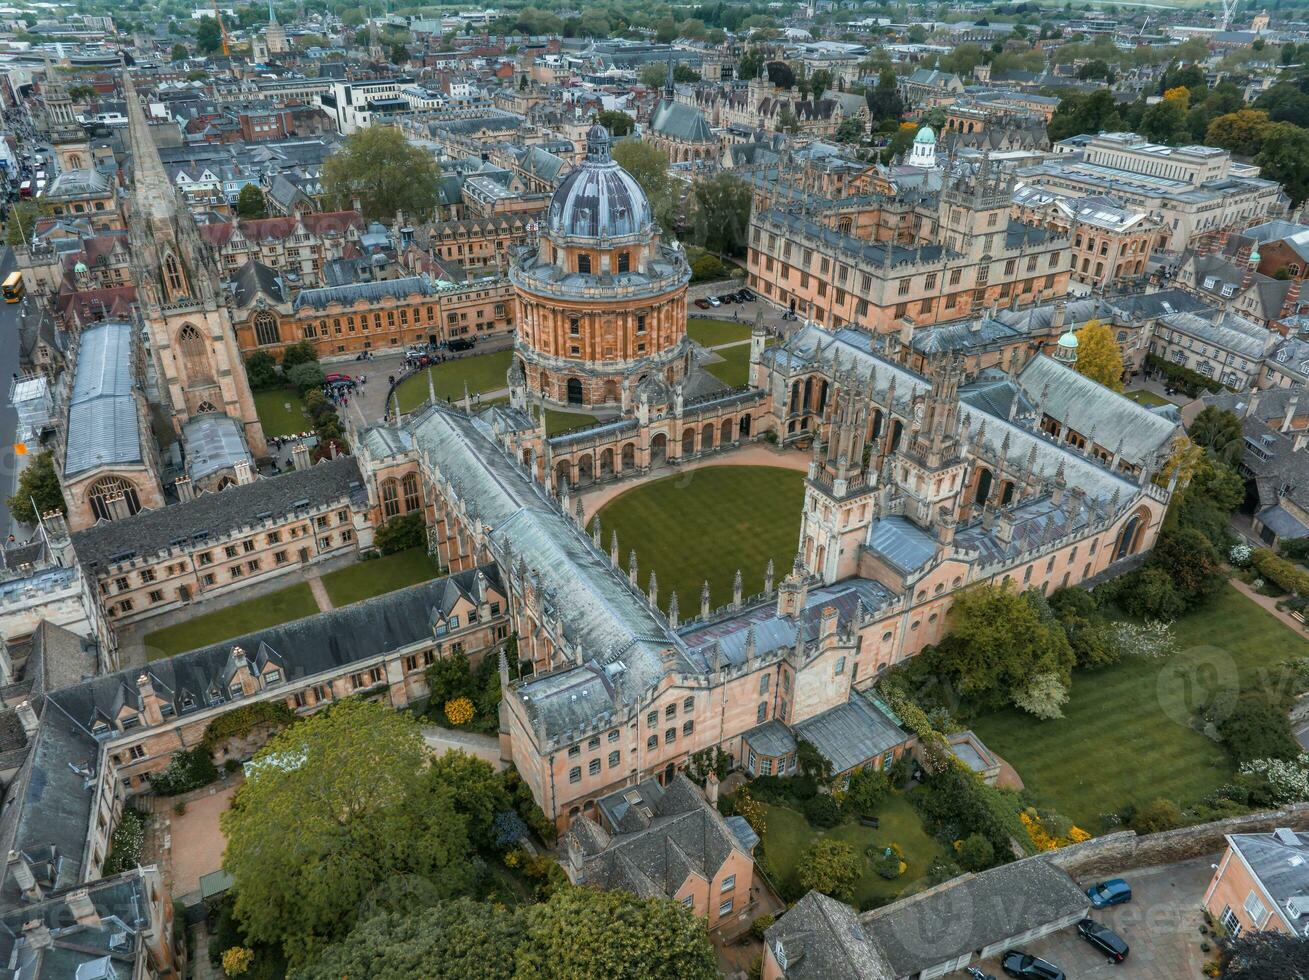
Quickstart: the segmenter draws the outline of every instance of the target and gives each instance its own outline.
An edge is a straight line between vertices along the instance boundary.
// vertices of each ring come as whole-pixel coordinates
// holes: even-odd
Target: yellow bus
[[[4,281],[1,289],[5,303],[19,303],[23,298],[25,290],[21,271],[13,271]]]

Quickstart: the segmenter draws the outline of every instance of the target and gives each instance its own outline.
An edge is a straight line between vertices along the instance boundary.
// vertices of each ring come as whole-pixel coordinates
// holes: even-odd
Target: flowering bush
[[[1243,775],[1262,777],[1268,784],[1271,794],[1278,803],[1294,802],[1309,799],[1309,754],[1301,753],[1295,760],[1269,759],[1258,759],[1244,763],[1239,769]]]
[[[222,956],[222,965],[224,973],[232,977],[245,974],[249,969],[253,960],[253,951],[247,947],[234,946],[226,950]]]
[[[1082,842],[1091,838],[1091,834],[1073,824],[1064,836],[1053,836],[1044,825],[1038,813],[1030,808],[1020,813],[1020,819],[1034,845],[1038,851],[1050,851],[1070,844]]]
[[[1244,568],[1249,564],[1254,550],[1249,545],[1242,543],[1238,543],[1233,545],[1229,552],[1229,561],[1234,566]]]
[[[444,712],[447,719],[453,726],[460,726],[466,724],[474,718],[474,710],[471,700],[466,697],[458,697],[445,703]]]
[[[764,805],[750,796],[748,789],[743,787],[739,792],[736,802],[737,813],[744,818],[757,835],[762,838],[765,834],[766,830],[765,810]]]
[[[1151,659],[1164,657],[1172,653],[1174,640],[1171,623],[1158,620],[1148,620],[1143,624],[1124,622],[1114,623],[1108,631],[1108,642],[1119,656],[1132,656]]]
[[[107,877],[137,867],[140,861],[145,832],[145,818],[139,811],[129,808],[124,809],[111,838],[109,851],[103,870],[103,876]]]

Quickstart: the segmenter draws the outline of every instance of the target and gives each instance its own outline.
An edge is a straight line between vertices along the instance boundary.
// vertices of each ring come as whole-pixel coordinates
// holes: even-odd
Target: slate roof
[[[241,460],[249,461],[254,473],[254,462],[246,444],[242,423],[222,413],[204,413],[187,421],[182,428],[181,439],[186,457],[187,474],[194,481],[235,466]]]
[[[1256,361],[1263,357],[1278,340],[1278,335],[1261,326],[1235,314],[1225,314],[1212,319],[1197,313],[1179,312],[1158,317],[1161,323],[1201,341],[1235,353],[1251,361]]]
[[[897,976],[876,944],[861,925],[859,918],[851,907],[819,892],[810,891],[765,932],[765,940],[782,966],[787,980],[896,980]]]
[[[665,99],[661,101],[651,117],[649,126],[652,132],[676,141],[689,142],[716,143],[716,140],[702,112],[694,107]]]
[[[810,742],[831,763],[833,774],[840,774],[862,765],[912,738],[859,693],[854,693],[848,702],[793,725],[797,738]]]
[[[261,295],[273,304],[282,304],[286,298],[281,276],[276,270],[254,259],[248,259],[237,271],[232,280],[231,287],[233,298],[238,307],[243,308],[250,306]]]
[[[70,397],[64,470],[67,478],[99,467],[117,464],[139,463],[143,460],[136,403],[133,396],[132,353],[132,325],[124,321],[104,321],[86,327],[81,334]]]
[[[385,298],[403,299],[413,295],[432,295],[436,290],[427,276],[410,276],[383,281],[373,281],[303,290],[297,296],[293,304],[295,311],[307,306],[322,310],[335,302],[347,307],[359,302],[375,303]]]
[[[893,567],[906,574],[914,572],[928,564],[936,555],[938,541],[933,535],[902,516],[892,515],[875,520],[870,526],[866,540],[867,547]]]
[[[340,500],[364,489],[358,463],[353,457],[344,456],[334,460],[325,460],[307,469],[259,479],[242,486],[229,487],[220,494],[203,493],[193,500],[139,513],[129,520],[101,523],[72,535],[72,544],[80,562],[90,570],[128,558],[150,556],[175,546],[183,547],[207,539],[216,538],[240,528],[261,522],[267,516],[278,516]]]
[[[863,929],[882,951],[895,977],[909,976],[1048,923],[1085,913],[1090,903],[1082,890],[1067,873],[1039,855],[976,874],[963,875],[936,889],[860,915]]]
[[[1226,839],[1231,848],[1236,851],[1262,886],[1267,896],[1277,907],[1277,911],[1298,935],[1305,935],[1309,927],[1309,834],[1296,832],[1288,829],[1279,829],[1271,833],[1228,834]],[[1303,913],[1287,904],[1291,898],[1300,898],[1306,906]]]

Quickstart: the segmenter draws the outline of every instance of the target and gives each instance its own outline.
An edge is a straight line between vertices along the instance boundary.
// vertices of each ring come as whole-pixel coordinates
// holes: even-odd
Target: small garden
[[[311,456],[315,461],[332,455],[348,453],[349,449],[343,437],[344,428],[335,406],[325,393],[326,372],[318,361],[316,349],[311,341],[302,341],[284,348],[280,363],[267,351],[259,351],[246,359],[246,369],[265,437],[289,436],[310,430],[318,439]]]
[[[413,373],[398,384],[396,392],[402,414],[415,411],[429,400],[428,374],[438,398],[457,402],[465,396],[465,386],[470,395],[500,391],[508,387],[507,375],[513,355],[511,350],[450,359]]]

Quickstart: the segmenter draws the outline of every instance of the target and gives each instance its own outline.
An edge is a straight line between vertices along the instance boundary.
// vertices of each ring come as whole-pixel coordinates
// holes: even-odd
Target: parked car
[[[1004,973],[1019,980],[1066,980],[1066,975],[1062,970],[1053,964],[1020,950],[1010,950],[1005,952],[1001,964]]]
[[[470,350],[474,348],[474,340],[463,338],[457,338],[449,341],[447,345],[448,349],[454,352]]]
[[[1077,926],[1078,934],[1091,945],[1105,954],[1112,962],[1121,963],[1128,957],[1129,946],[1123,939],[1106,926],[1089,918],[1083,918]]]
[[[1086,893],[1094,908],[1101,909],[1114,905],[1130,902],[1132,897],[1131,888],[1125,880],[1119,878],[1105,881],[1088,888]]]
[[[707,298],[708,304],[712,307],[718,307],[722,305],[720,300],[716,297],[711,296]]]
[[[737,294],[738,301],[743,302],[750,302],[755,300],[756,298],[755,294],[748,288],[742,288]]]
[[[711,308],[711,302],[707,299],[701,298],[694,301],[694,305],[698,308],[703,309],[707,309]]]
[[[720,303],[726,304],[730,304],[736,301],[735,294],[730,293],[726,293],[716,296]]]

